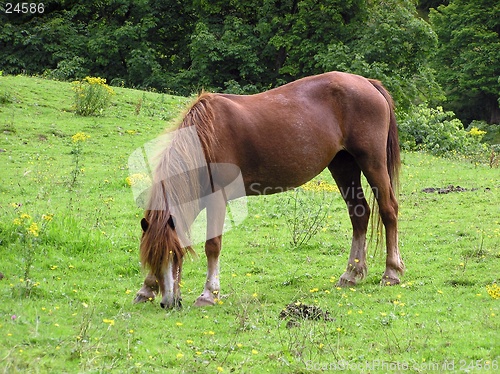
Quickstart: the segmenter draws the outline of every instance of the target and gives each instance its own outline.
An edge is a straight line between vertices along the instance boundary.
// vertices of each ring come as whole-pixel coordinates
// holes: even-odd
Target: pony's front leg
[[[145,279],[142,288],[138,291],[134,300],[134,303],[139,303],[149,301],[153,301],[158,293],[159,291],[159,286],[156,277],[150,272]]]
[[[220,292],[219,271],[219,258],[221,247],[222,236],[220,234],[218,237],[207,240],[205,246],[205,251],[207,258],[207,278],[203,293],[199,296],[195,302],[195,306],[209,306],[215,304]]]
[[[219,275],[219,257],[221,249],[222,239],[222,235],[224,224],[226,208],[226,198],[220,189],[218,193],[214,194],[212,199],[208,203],[206,208],[207,214],[207,227],[205,249],[207,260],[207,277],[203,293],[199,296],[195,302],[195,306],[203,306],[214,305],[219,297],[220,288]]]
[[[179,261],[175,255],[168,263],[164,269],[163,274],[159,278],[160,290],[162,294],[162,299],[160,303],[160,306],[165,309],[181,308],[181,297],[180,286],[182,266],[182,260]]]

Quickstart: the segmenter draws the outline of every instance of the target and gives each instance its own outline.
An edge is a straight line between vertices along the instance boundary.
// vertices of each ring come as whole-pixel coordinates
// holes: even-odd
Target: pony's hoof
[[[383,276],[381,283],[382,286],[393,286],[399,284],[400,284],[400,279],[396,277]]]
[[[356,286],[356,281],[344,275],[342,275],[337,283],[337,287],[351,287]]]
[[[194,304],[194,306],[199,307],[211,306],[215,305],[215,300],[212,298],[206,297],[202,295],[203,296],[198,297]]]
[[[149,302],[147,301],[152,301],[155,299],[155,295],[153,294],[148,294],[138,293],[133,301],[134,304],[138,303]]]

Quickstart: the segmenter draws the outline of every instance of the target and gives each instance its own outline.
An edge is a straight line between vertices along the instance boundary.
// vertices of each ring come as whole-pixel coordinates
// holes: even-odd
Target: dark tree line
[[[43,14],[5,14],[5,6],[0,15],[0,70],[8,74],[43,74],[54,79],[69,80],[91,75],[105,78],[113,85],[144,88],[185,95],[201,89],[240,93],[258,92],[305,76],[331,70],[349,71],[381,80],[389,87],[402,110],[408,110],[414,103],[427,102],[433,105],[440,103],[452,109],[464,120],[480,119],[500,123],[498,100],[500,89],[500,4],[494,0],[467,1],[409,0],[209,0],[90,0],[85,2],[68,0],[46,0]]]

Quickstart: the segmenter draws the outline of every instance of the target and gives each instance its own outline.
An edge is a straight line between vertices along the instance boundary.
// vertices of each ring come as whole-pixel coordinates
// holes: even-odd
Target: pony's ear
[[[141,222],[141,227],[144,233],[145,232],[146,232],[149,226],[149,222],[144,218],[142,218],[140,224]]]
[[[175,226],[174,221],[172,215],[170,215],[170,216],[167,223],[168,223],[169,226],[173,229],[175,229]]]

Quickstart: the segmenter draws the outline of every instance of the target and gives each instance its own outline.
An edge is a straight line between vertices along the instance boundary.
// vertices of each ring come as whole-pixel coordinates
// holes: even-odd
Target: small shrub
[[[97,77],[87,77],[82,80],[73,82],[73,89],[75,93],[75,102],[76,114],[83,116],[92,116],[101,115],[111,102],[111,98],[115,93],[111,87],[107,85],[105,79]]]
[[[410,114],[404,116],[399,125],[400,141],[402,149],[409,150],[423,150],[439,156],[457,154],[468,157],[480,155],[485,155],[487,148],[481,141],[485,132],[474,127],[467,131],[460,120],[456,118],[454,113],[450,111],[444,111],[442,107],[430,108],[423,104],[414,108]]]
[[[295,247],[299,247],[303,245],[307,245],[311,238],[324,228],[326,224],[326,220],[332,201],[331,194],[339,191],[337,187],[324,181],[313,180],[308,182],[292,191],[280,195],[280,202],[282,213],[286,218],[286,223],[291,235],[291,244]]]

